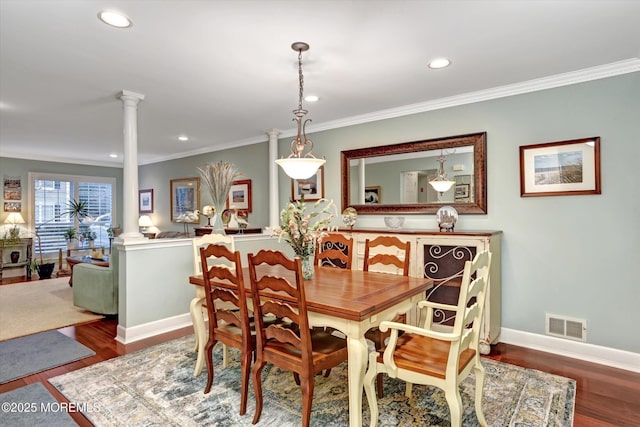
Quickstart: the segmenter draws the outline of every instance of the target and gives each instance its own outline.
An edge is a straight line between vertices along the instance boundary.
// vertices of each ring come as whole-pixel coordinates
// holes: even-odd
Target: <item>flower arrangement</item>
[[[218,229],[222,229],[222,223],[220,217],[224,208],[230,190],[234,180],[242,176],[236,167],[230,162],[220,161],[212,165],[207,162],[204,166],[197,168],[208,187],[214,208],[212,214],[215,215],[214,224],[214,228]]]
[[[296,255],[304,259],[310,257],[314,252],[316,242],[320,241],[326,236],[327,232],[336,228],[330,226],[332,219],[336,216],[337,212],[334,202],[326,199],[320,199],[313,204],[314,211],[307,213],[306,209],[307,205],[303,199],[290,204],[280,212],[280,227],[277,227],[272,230],[272,235],[278,236],[279,240],[284,240],[291,246]],[[321,205],[324,205],[321,210],[317,210]]]

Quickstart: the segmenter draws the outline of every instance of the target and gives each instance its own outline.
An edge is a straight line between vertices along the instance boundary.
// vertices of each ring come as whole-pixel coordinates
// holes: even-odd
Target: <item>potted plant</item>
[[[94,232],[89,229],[85,229],[81,234],[83,241],[87,242],[87,243],[89,247],[93,247],[94,246],[94,242],[96,238],[97,237],[95,232]]]
[[[38,242],[39,262],[38,259],[34,259],[32,263],[32,270],[36,270],[40,279],[47,279],[51,277],[55,264],[54,262],[45,263],[43,257],[41,239],[39,232],[41,227],[65,215],[69,215],[73,219],[82,219],[88,216],[88,209],[87,202],[72,200],[67,203],[67,209],[59,214],[35,227],[35,235]]]
[[[65,239],[67,242],[67,246],[69,249],[73,249],[78,246],[77,245],[76,237],[77,233],[75,228],[68,228],[65,232]]]

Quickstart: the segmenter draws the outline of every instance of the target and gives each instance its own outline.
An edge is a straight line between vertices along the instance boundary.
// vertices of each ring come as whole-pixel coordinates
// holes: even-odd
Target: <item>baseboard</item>
[[[548,336],[530,333],[506,328],[501,328],[499,341],[505,343],[542,351],[586,361],[600,364],[634,372],[640,372],[640,354],[622,350]]]
[[[183,314],[151,322],[144,324],[126,328],[118,324],[117,329],[116,341],[127,344],[164,333],[170,332],[182,328],[192,326],[192,320],[189,313]]]

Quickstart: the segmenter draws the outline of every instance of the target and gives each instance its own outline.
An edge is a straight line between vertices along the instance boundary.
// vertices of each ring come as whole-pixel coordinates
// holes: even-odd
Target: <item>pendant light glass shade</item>
[[[296,138],[292,140],[290,146],[291,152],[287,158],[282,158],[275,161],[291,179],[307,179],[314,175],[318,170],[326,161],[325,159],[319,159],[314,156],[312,152],[313,148],[313,142],[306,137],[306,125],[311,119],[303,120],[308,111],[302,108],[303,90],[302,57],[302,52],[309,50],[309,44],[302,42],[296,42],[291,45],[292,49],[298,52],[299,90],[299,99],[298,108],[293,111],[294,116],[293,120],[297,123],[297,134]]]
[[[326,161],[325,159],[311,158],[283,158],[275,161],[284,171],[287,175],[293,179],[306,179],[312,177]]]
[[[442,194],[450,189],[455,183],[455,181],[448,180],[446,174],[444,170],[444,165],[446,158],[441,150],[441,154],[439,158],[439,166],[438,173],[437,177],[433,180],[429,181],[429,184],[437,191],[442,195]]]

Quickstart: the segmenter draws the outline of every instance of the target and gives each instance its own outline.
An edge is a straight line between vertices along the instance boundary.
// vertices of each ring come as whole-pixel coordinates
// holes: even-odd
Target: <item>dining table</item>
[[[362,405],[363,383],[368,357],[368,348],[364,333],[386,320],[392,320],[397,314],[410,312],[417,302],[425,298],[425,292],[433,286],[432,279],[404,276],[384,273],[316,266],[312,278],[304,281],[309,323],[311,327],[331,327],[343,333],[347,339],[348,362],[349,425],[361,427],[362,423]],[[276,266],[257,266],[258,274],[267,273],[287,277],[290,273]],[[204,282],[201,275],[189,276],[189,284],[204,287]],[[242,272],[245,288],[250,291],[250,280],[249,269],[245,267]],[[278,297],[278,293],[274,292],[274,296]],[[226,286],[222,283],[215,285]],[[201,309],[199,316],[203,316]]]

